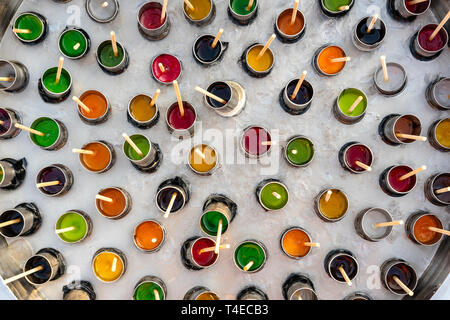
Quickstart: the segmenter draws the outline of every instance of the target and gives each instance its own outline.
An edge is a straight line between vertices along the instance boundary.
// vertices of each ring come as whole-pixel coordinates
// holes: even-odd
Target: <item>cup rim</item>
[[[8,90],[13,87],[16,83],[17,81],[17,77],[18,71],[15,64],[11,61],[2,59],[0,59],[0,64],[3,63],[7,64],[8,65],[13,69],[14,73],[14,77],[13,81],[11,81],[9,86],[1,88],[0,87],[0,91],[4,91]]]
[[[154,219],[145,219],[136,224],[133,230],[133,242],[136,248],[143,252],[151,253],[157,251],[161,248],[165,241],[166,235],[166,231],[163,225],[158,221]],[[136,241],[136,232],[139,226],[140,226],[145,223],[150,223],[148,222],[158,225],[161,229],[162,233],[162,237],[161,241],[155,248],[151,249],[147,249],[139,246]]]
[[[263,268],[266,263],[268,257],[268,253],[266,248],[264,244],[261,242],[257,240],[248,239],[240,242],[236,244],[233,250],[233,260],[236,267],[241,271],[245,273],[249,273],[249,274],[258,272],[259,271]],[[240,268],[236,261],[236,250],[242,245],[246,243],[249,243],[254,244],[261,248],[264,254],[264,259],[260,266],[257,269],[253,270],[244,271],[243,268]]]
[[[169,12],[167,9],[166,14],[166,15],[163,23],[157,28],[151,29],[147,28],[141,23],[140,18],[144,11],[146,11],[145,8],[151,4],[157,4],[159,9],[159,7],[162,8],[162,5],[157,1],[147,1],[140,6],[138,11],[137,14],[137,19],[139,27],[147,31],[153,31],[155,32],[160,30],[166,26],[168,22],[169,16]]]
[[[81,31],[83,29],[73,26],[67,26],[60,34],[58,38],[58,47],[61,54],[65,57],[69,59],[78,59],[84,56],[87,52],[89,48],[88,44],[88,40],[85,34]],[[65,54],[61,48],[60,43],[61,39],[63,36],[65,34],[70,31],[75,31],[82,35],[86,43],[86,47],[85,49],[81,54],[74,57],[69,56]]]
[[[44,167],[39,170],[37,175],[36,176],[36,184],[40,183],[39,177],[40,178],[44,170],[51,168],[55,168],[60,171],[63,175],[65,180],[65,183],[59,192],[52,194],[45,192],[44,192],[42,188],[38,188],[39,192],[44,195],[51,197],[55,197],[61,195],[63,192],[68,183],[69,179],[68,175],[66,174],[65,170],[68,170],[68,168],[62,165],[58,164],[54,164]]]
[[[193,45],[192,50],[195,58],[203,64],[210,64],[216,62],[221,57],[224,47],[221,39],[218,40],[218,44],[220,45],[220,50],[219,54],[214,60],[210,61],[206,61],[200,58],[197,53],[195,49],[196,45],[198,42],[200,40],[205,37],[211,38],[215,39],[215,35],[209,34],[203,34],[199,36],[198,36],[193,43]]]
[[[275,56],[273,52],[269,46],[266,51],[266,53],[269,52],[272,58],[272,62],[270,66],[267,70],[262,71],[258,71],[254,69],[253,68],[249,63],[248,60],[248,54],[253,48],[260,47],[264,47],[264,45],[259,43],[258,43],[251,45],[245,52],[245,61],[247,68],[249,68],[250,71],[256,74],[264,74],[268,73],[272,70],[275,63]],[[258,0],[254,0],[256,1]]]
[[[125,206],[123,210],[118,215],[114,216],[108,216],[104,214],[100,208],[99,208],[97,199],[96,198],[95,204],[97,212],[103,217],[114,220],[114,219],[118,219],[124,216],[124,214],[128,211],[128,207],[130,204],[128,196],[128,193],[123,189],[119,187],[107,187],[102,189],[97,193],[101,195],[101,193],[107,190],[111,189],[119,191],[123,196],[125,200]]]
[[[89,221],[86,215],[79,210],[69,210],[65,212],[60,216],[59,216],[55,224],[55,230],[58,229],[58,224],[62,218],[66,215],[70,213],[73,213],[83,218],[83,219],[86,224],[86,232],[83,237],[78,240],[74,241],[68,241],[62,238],[59,234],[57,235],[59,239],[65,243],[70,244],[74,244],[79,243],[86,239],[90,232],[90,228]]]
[[[230,4],[235,0],[229,0],[228,5],[229,9],[232,13],[238,17],[243,18],[249,17],[249,16],[254,14],[258,8],[259,6],[259,1],[257,0],[255,0],[255,7],[254,9],[249,11],[249,13],[244,15],[237,13],[232,9],[232,5]]]
[[[245,135],[250,129],[257,128],[263,129],[266,133],[272,142],[272,138],[269,130],[267,130],[264,126],[260,125],[249,125],[243,129],[242,134],[240,140],[240,145],[242,150],[247,157],[254,158],[259,158],[268,154],[272,148],[272,145],[268,145],[268,147],[266,151],[260,154],[253,154],[246,150],[245,148],[244,141]]]
[[[87,12],[90,18],[99,23],[107,23],[115,19],[118,13],[119,9],[119,3],[116,1],[118,0],[111,0],[114,2],[115,6],[115,11],[112,16],[106,19],[100,19],[94,15],[89,6],[89,4],[93,1],[91,0],[87,0],[85,5],[86,9]]]
[[[298,36],[305,30],[306,26],[306,18],[303,13],[300,9],[297,9],[297,17],[300,13],[301,18],[303,18],[303,25],[300,31],[292,35],[287,34],[282,31],[279,27],[279,24],[278,24],[280,16],[285,12],[294,10],[292,9],[294,8],[287,8],[283,10],[276,16],[275,21],[275,26],[278,32],[285,38],[294,38]]]
[[[315,149],[314,144],[311,139],[305,136],[301,135],[296,135],[292,137],[291,137],[286,144],[286,146],[284,152],[285,159],[292,165],[298,167],[303,167],[309,165],[313,160],[315,156]],[[293,162],[289,159],[288,152],[288,147],[290,143],[298,139],[302,139],[307,140],[310,144],[312,148],[312,155],[310,159],[305,163],[301,164],[297,164]]]
[[[19,41],[27,43],[31,43],[37,41],[42,37],[45,32],[45,24],[40,16],[34,12],[28,11],[25,12],[23,12],[20,14],[14,19],[13,28],[15,27],[17,20],[23,16],[27,15],[31,15],[35,17],[39,20],[42,27],[42,30],[38,37],[34,38],[36,39],[28,40],[24,39],[20,37],[14,32],[13,32],[17,39],[18,37]]]
[[[87,170],[88,172],[99,173],[99,174],[104,172],[108,170],[113,162],[114,152],[113,154],[113,149],[105,142],[101,140],[94,140],[83,145],[82,149],[91,144],[100,144],[104,146],[108,151],[110,155],[110,161],[109,161],[107,166],[104,168],[100,170],[96,171],[91,170],[85,166],[84,161],[83,163],[82,158],[83,154],[80,154],[79,156],[80,164],[81,162],[83,168]]]
[[[14,236],[9,236],[4,233],[2,229],[4,228],[0,228],[0,235],[1,235],[7,238],[16,238],[20,236],[23,232],[25,227],[25,218],[22,212],[16,208],[11,208],[13,209],[7,209],[0,212],[0,217],[4,216],[2,215],[10,211],[18,213],[20,216],[20,217],[22,224],[22,228],[18,234]],[[0,165],[1,167],[1,163]]]
[[[121,279],[124,274],[126,270],[126,260],[121,256],[125,254],[124,253],[118,249],[114,248],[102,248],[98,250],[97,250],[94,255],[91,262],[92,270],[94,274],[95,277],[103,283],[114,283]],[[97,258],[100,254],[105,253],[105,252],[114,254],[122,263],[123,267],[121,272],[119,276],[115,279],[111,281],[107,281],[101,278],[95,271],[95,262]]]
[[[280,238],[281,246],[283,253],[290,258],[297,260],[304,258],[310,254],[312,250],[312,247],[309,247],[309,249],[307,253],[305,255],[301,256],[295,256],[288,253],[285,249],[283,245],[283,241],[286,235],[291,231],[297,230],[302,232],[306,234],[308,237],[310,242],[311,241],[312,241],[311,235],[304,229],[300,227],[294,226],[287,228],[282,234]]]
[[[336,222],[342,220],[346,215],[348,211],[349,207],[349,199],[347,195],[342,189],[330,187],[325,189],[321,191],[316,199],[316,206],[317,210],[322,218],[329,222]],[[336,218],[330,218],[325,215],[320,208],[319,202],[322,197],[325,193],[329,191],[330,190],[336,190],[343,194],[346,201],[347,207],[346,209],[340,217]]]

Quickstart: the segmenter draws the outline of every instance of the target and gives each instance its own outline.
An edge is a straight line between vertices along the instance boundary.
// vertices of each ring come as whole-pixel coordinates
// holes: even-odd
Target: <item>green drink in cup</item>
[[[145,136],[140,134],[136,134],[129,136],[125,133],[121,134],[125,140],[122,149],[124,154],[137,169],[144,172],[152,172],[157,169],[159,163],[162,158],[161,152],[156,144],[154,144]]]
[[[83,212],[78,210],[72,210],[65,213],[58,219],[55,227],[56,233],[61,240],[67,243],[77,243],[83,241],[91,232],[92,227],[92,223],[90,217]]]
[[[261,242],[254,240],[245,240],[239,244],[236,248],[234,252],[234,261],[236,266],[241,270],[245,272],[252,273],[256,272],[262,269],[266,262],[267,258],[267,251],[265,247]]]
[[[347,88],[342,91],[337,98],[333,108],[333,112],[337,120],[345,124],[353,124],[361,121],[365,114],[368,103],[367,97],[361,90],[354,88]]]
[[[167,293],[166,286],[162,280],[154,276],[145,276],[139,281],[135,287],[133,296],[133,300],[165,300]]]
[[[354,0],[321,0],[320,3],[322,11],[328,16],[333,17],[341,16],[347,14],[350,10],[354,4]]]
[[[69,72],[63,68],[64,57],[60,57],[58,67],[48,68],[44,73],[40,79],[39,84],[39,92],[43,100],[49,103],[58,103],[63,101],[70,95],[72,84],[72,78]]]
[[[67,141],[68,135],[67,130],[64,124],[58,120],[47,117],[42,117],[37,119],[32,123],[30,128],[34,132],[30,132],[30,138],[32,143],[45,150],[57,150],[63,147]],[[27,129],[24,127],[20,129]]]
[[[125,71],[128,66],[129,62],[129,58],[128,54],[126,50],[120,43],[116,41],[116,37],[114,32],[111,32],[111,40],[107,40],[102,42],[98,47],[96,52],[96,56],[97,62],[102,70],[107,73],[112,75],[116,75],[121,73]]]
[[[200,218],[199,222],[201,230],[205,233],[210,236],[217,236],[218,231],[220,222],[222,219],[222,229],[221,233],[224,234],[228,230],[229,226],[237,213],[237,204],[230,199],[226,196],[221,194],[211,194],[206,200],[203,206],[203,212]]]
[[[289,198],[289,193],[287,187],[280,181],[273,179],[263,180],[256,188],[256,193],[257,199],[261,206],[267,211],[274,211],[279,210],[283,208],[287,205]]]
[[[229,0],[229,6],[228,11],[231,17],[235,21],[240,24],[245,25],[249,23],[256,17],[258,9],[259,1],[257,0]]]
[[[90,48],[90,39],[87,33],[82,29],[74,27],[68,27],[60,34],[58,44],[60,52],[66,57],[70,59],[79,59],[85,56]]]
[[[47,32],[47,22],[45,18],[41,15],[37,13],[33,12],[24,12],[19,15],[15,20],[13,24],[13,32],[18,39],[22,42],[26,44],[35,44],[45,39]]]
[[[303,136],[293,136],[289,141],[286,146],[284,155],[289,164],[299,167],[308,166],[306,165],[310,164],[314,156],[314,146],[311,140]]]

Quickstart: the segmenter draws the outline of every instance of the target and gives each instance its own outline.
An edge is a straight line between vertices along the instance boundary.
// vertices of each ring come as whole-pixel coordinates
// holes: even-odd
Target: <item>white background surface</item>
[[[421,275],[437,248],[417,246],[408,239],[402,227],[396,228],[390,237],[378,243],[365,242],[354,232],[353,222],[356,214],[368,206],[379,206],[389,210],[396,219],[405,219],[416,210],[428,210],[439,216],[447,226],[450,219],[444,208],[433,206],[424,198],[423,185],[427,177],[436,172],[449,171],[448,155],[435,150],[428,143],[416,142],[409,146],[392,147],[383,143],[377,133],[377,126],[384,116],[391,113],[414,113],[421,118],[424,133],[434,121],[449,114],[431,109],[424,99],[425,88],[437,74],[450,75],[448,49],[434,62],[421,62],[414,59],[408,49],[410,37],[420,25],[436,21],[430,11],[409,25],[396,22],[386,14],[385,1],[359,0],[348,15],[340,19],[327,18],[320,11],[317,1],[301,1],[300,8],[308,19],[305,38],[296,44],[288,45],[275,40],[271,47],[277,57],[272,74],[263,80],[249,77],[238,64],[239,57],[250,43],[266,41],[271,35],[276,14],[293,3],[285,0],[262,1],[259,16],[251,26],[239,27],[230,21],[226,12],[227,1],[216,1],[217,15],[212,24],[202,28],[189,25],[183,16],[181,1],[169,1],[169,12],[172,28],[168,38],[158,42],[147,41],[137,32],[136,13],[143,1],[122,1],[119,15],[113,22],[105,25],[95,23],[86,16],[82,0],[74,0],[67,4],[57,4],[51,1],[25,0],[20,11],[32,9],[46,15],[50,26],[49,35],[43,43],[31,47],[20,44],[8,31],[0,45],[0,58],[21,60],[30,70],[30,84],[24,92],[17,94],[0,93],[1,105],[19,110],[28,126],[37,116],[52,116],[63,121],[69,129],[69,140],[64,148],[56,152],[43,151],[31,144],[27,135],[23,133],[11,140],[0,142],[0,157],[27,158],[29,165],[25,185],[13,192],[0,191],[0,210],[8,209],[24,201],[35,202],[41,210],[44,220],[40,231],[28,238],[35,249],[54,247],[63,253],[71,274],[41,287],[42,292],[50,299],[60,299],[62,286],[78,276],[93,283],[99,299],[130,299],[136,282],[145,275],[157,275],[167,284],[169,299],[180,299],[192,286],[203,285],[215,291],[224,299],[233,299],[241,289],[250,284],[258,285],[273,299],[282,299],[281,284],[291,272],[300,272],[310,276],[321,299],[341,299],[355,290],[366,291],[375,299],[399,299],[382,288],[369,290],[366,285],[374,279],[372,266],[380,266],[387,258],[398,257],[409,261]],[[183,98],[196,106],[204,128],[231,129],[238,135],[246,125],[259,124],[271,129],[279,129],[283,141],[296,133],[312,137],[316,147],[315,159],[309,167],[301,169],[291,168],[281,158],[279,173],[269,176],[282,179],[291,193],[290,203],[281,212],[267,213],[258,205],[253,193],[257,183],[264,179],[257,164],[226,165],[211,177],[197,177],[184,166],[172,164],[170,152],[177,144],[170,138],[162,116],[156,127],[145,131],[134,128],[126,120],[126,105],[133,96],[143,92],[151,95],[159,87],[162,91],[158,103],[163,113],[176,98],[172,87],[160,87],[149,75],[149,65],[153,56],[164,51],[182,58],[184,70],[180,86]],[[218,262],[213,268],[197,272],[188,271],[181,264],[179,250],[183,240],[201,234],[198,225],[202,204],[210,193],[226,193],[239,205],[239,213],[223,240],[233,245],[247,238],[259,239],[268,247],[269,259],[263,271],[252,275],[243,274],[233,265],[232,250],[222,252]],[[112,117],[104,124],[94,127],[83,124],[76,113],[76,106],[70,99],[57,105],[43,103],[37,92],[37,81],[45,69],[58,65],[57,39],[70,15],[80,9],[81,24],[91,37],[93,47],[87,57],[78,61],[65,60],[65,66],[74,78],[73,94],[78,95],[89,89],[101,90],[113,104]],[[163,222],[169,234],[162,250],[154,254],[143,254],[132,245],[132,230],[137,223],[148,218],[163,220],[154,203],[154,196],[160,181],[182,174],[191,183],[192,199],[183,212]],[[204,87],[217,80],[234,80],[245,86],[248,96],[247,107],[241,115],[232,119],[221,118],[203,105],[201,96],[193,90],[195,84]],[[144,133],[160,145],[164,153],[163,164],[157,173],[148,175],[137,172],[120,152],[123,131]],[[429,169],[418,177],[418,187],[404,198],[390,198],[378,187],[378,176],[387,166],[403,163],[416,167],[425,164]],[[278,93],[290,79],[299,76],[305,68],[315,91],[313,106],[305,115],[295,117],[283,112],[278,103]],[[116,146],[117,164],[108,172],[99,176],[85,171],[70,150],[95,139],[103,139]],[[407,70],[409,81],[405,92],[398,97],[386,98],[379,95],[372,86],[372,78],[381,54],[387,54],[387,60],[401,63]],[[58,216],[71,209],[85,210],[91,217],[95,226],[91,237],[80,245],[63,244],[52,231]],[[73,171],[76,179],[72,190],[62,198],[45,198],[35,188],[33,182],[39,169],[53,163],[63,163]],[[369,100],[368,111],[363,121],[353,126],[342,125],[333,117],[331,107],[338,93],[346,87],[356,87],[366,92]],[[93,276],[90,262],[94,252],[102,247],[115,247],[125,252],[129,263],[124,277],[115,284],[103,284]],[[362,53],[352,45],[350,35],[359,18],[379,12],[388,27],[388,35],[381,48],[371,53]],[[108,37],[111,30],[116,30],[117,38],[128,50],[131,60],[129,68],[124,74],[114,77],[102,73],[95,60],[95,47]],[[134,200],[133,210],[126,218],[110,222],[96,213],[93,197],[99,190],[114,185],[125,187]],[[350,211],[342,221],[332,224],[323,223],[313,211],[313,198],[326,186],[342,188],[350,197]],[[314,51],[326,42],[336,42],[353,58],[339,77],[324,79],[315,74],[310,64]],[[335,282],[324,273],[323,260],[326,254],[336,248],[347,248],[357,256],[361,268],[352,288]],[[222,63],[206,70],[194,62],[191,53],[193,40],[203,33],[215,34],[221,26],[225,30],[222,40],[231,42]],[[338,165],[337,154],[341,145],[354,140],[368,144],[375,153],[374,172],[353,176]],[[279,248],[279,237],[286,228],[293,225],[304,227],[322,247],[298,262],[285,257]],[[439,298],[449,298],[449,285]],[[222,141],[211,144],[220,149]]]

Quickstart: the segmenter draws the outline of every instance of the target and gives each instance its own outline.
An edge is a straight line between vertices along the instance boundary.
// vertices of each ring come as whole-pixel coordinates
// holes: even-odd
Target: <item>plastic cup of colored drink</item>
[[[416,288],[418,279],[417,274],[410,264],[403,260],[394,258],[386,261],[382,264],[381,269],[381,281],[385,288],[389,290],[392,293],[401,296],[403,296],[407,294],[398,284],[394,279],[394,275],[396,277],[412,291]]]
[[[390,97],[394,96],[400,93],[405,89],[407,82],[407,77],[406,70],[400,64],[392,62],[387,62],[386,66],[388,74],[388,79],[387,83],[384,79],[384,75],[383,70],[381,66],[376,70],[373,77],[375,86],[381,94]]]
[[[92,230],[92,223],[90,217],[83,212],[78,210],[72,210],[65,213],[57,220],[55,228],[57,230],[73,227],[76,229],[57,234],[59,238],[63,241],[67,243],[78,243],[82,241],[88,237]]]
[[[280,239],[280,244],[283,252],[289,257],[295,259],[300,259],[308,255],[311,251],[311,247],[303,245],[306,242],[311,242],[311,238],[309,234],[303,229],[298,227],[291,227],[285,231],[282,235]]]
[[[134,230],[133,240],[136,247],[140,250],[144,252],[150,253],[154,252],[159,251],[164,242],[165,238],[165,229],[160,223],[155,220],[145,220],[137,225]]]
[[[216,245],[215,241],[209,238],[205,237],[194,237],[184,242],[181,253],[183,261],[185,266],[193,270],[199,270],[208,268],[212,266],[217,262],[219,255],[214,252],[216,251],[201,252],[202,249],[213,247]]]
[[[445,119],[440,119],[434,122],[430,128],[428,132],[429,141],[432,146],[438,150],[444,152],[450,152],[450,118],[443,118]]]
[[[117,44],[118,53],[115,57],[114,53],[111,40],[104,40],[98,47],[96,52],[96,56],[97,62],[102,70],[109,74],[114,75],[120,74],[125,71],[128,66],[129,62],[129,57],[127,51],[118,41]]]
[[[108,100],[101,92],[94,90],[90,90],[85,92],[81,95],[79,99],[91,110],[88,112],[78,104],[78,115],[82,121],[88,124],[99,124],[105,122],[109,117],[111,113],[111,109],[110,104]]]
[[[135,144],[143,154],[142,156],[135,151],[127,141],[124,141],[122,149],[125,155],[132,163],[132,164],[137,166],[141,168],[145,168],[150,167],[154,164],[157,159],[157,153],[156,149],[154,145],[146,136],[138,134],[130,135],[130,138]]]
[[[347,195],[342,191],[338,189],[325,189],[317,196],[315,200],[315,204],[314,208],[319,217],[326,222],[336,222],[343,219],[348,210],[349,203]],[[327,202],[327,195],[328,191],[332,191]]]
[[[415,17],[424,13],[429,9],[431,2],[431,0],[427,0],[427,1],[411,5],[411,4],[408,3],[412,1],[410,0],[393,0],[394,4],[394,8],[400,16],[404,18],[405,19]]]
[[[121,251],[117,249],[113,248],[102,248],[97,251],[94,256],[92,260],[92,266],[94,274],[99,280],[105,283],[111,283],[115,282],[121,278],[125,272],[127,267],[127,260],[125,254]]]
[[[367,96],[361,90],[354,88],[347,88],[342,91],[337,98],[333,107],[333,113],[338,121],[345,124],[354,124],[362,120],[366,112],[368,101]],[[358,96],[362,96],[363,98],[354,109],[350,112],[349,110],[352,106],[355,101],[360,97]]]
[[[113,147],[108,143],[104,141],[94,141],[87,144],[82,147],[83,150],[92,151],[95,153],[93,154],[80,154],[79,157],[81,163],[85,169],[91,172],[98,173],[103,173],[107,171],[112,167],[115,162],[115,153]]]
[[[215,149],[211,146],[205,144],[201,144],[193,147],[189,152],[188,161],[188,165],[191,170],[196,173],[202,175],[212,175],[215,170],[219,167],[219,162],[218,155]]]
[[[331,59],[338,58],[342,58],[347,56],[343,49],[338,46],[330,44],[327,44],[317,50],[314,56],[313,65],[315,69],[320,75],[327,76],[334,76],[340,73],[344,68],[347,62],[332,62]]]
[[[41,15],[37,13],[33,12],[24,12],[19,15],[15,20],[13,24],[14,28],[21,29],[30,30],[30,33],[17,33],[13,32],[18,39],[22,42],[26,44],[35,44],[44,40],[47,34],[47,28],[48,28],[46,19]]]
[[[70,74],[67,70],[63,68],[61,74],[60,81],[56,84],[57,68],[56,66],[45,71],[40,80],[44,96],[56,102],[59,102],[66,98],[70,93],[72,85],[72,78]]]
[[[346,284],[346,282],[342,274],[339,269],[341,266],[351,281],[357,276],[359,269],[358,263],[354,255],[349,251],[341,249],[331,251],[326,257],[325,260],[325,269],[327,273],[330,277],[338,282]]]
[[[430,202],[436,205],[441,206],[446,206],[450,205],[450,193],[448,192],[440,193],[436,193],[436,191],[450,186],[450,173],[438,173],[428,178],[425,184],[425,188],[424,189],[425,195]]]
[[[194,8],[192,11],[184,2],[183,5],[183,9],[184,15],[187,21],[198,26],[203,26],[211,23],[215,16],[215,5],[213,0],[190,0],[190,2]]]
[[[393,228],[392,226],[382,227],[377,228],[374,226],[378,223],[392,222],[393,218],[389,212],[383,209],[379,208],[369,208],[360,212],[357,216],[354,223],[357,233],[364,239],[372,242],[376,242],[381,240],[387,237],[391,234]]]
[[[146,276],[139,280],[135,287],[133,295],[133,300],[165,300],[167,295],[167,291],[166,286],[161,279],[154,276]],[[157,295],[155,294],[155,290],[157,291]]]
[[[106,23],[114,20],[117,15],[119,11],[119,4],[117,0],[108,0],[108,5],[105,7],[102,6],[105,0],[87,0],[85,5],[88,15],[95,21],[99,23]]]
[[[197,113],[195,109],[191,104],[183,100],[184,116],[181,115],[179,108],[178,102],[174,102],[167,110],[166,115],[166,121],[167,127],[170,133],[180,137],[187,136],[193,136],[194,132],[194,125],[197,119]]]
[[[409,237],[413,241],[418,244],[426,246],[432,246],[438,243],[442,239],[443,235],[439,233],[428,229],[431,227],[443,229],[443,225],[440,219],[436,216],[432,214],[425,212],[421,211],[412,215],[407,219],[406,224],[406,230]]]
[[[232,81],[216,81],[209,85],[207,90],[213,94],[225,100],[227,102],[224,104],[213,99],[205,95],[204,97],[204,101],[207,106],[212,109],[218,114],[223,117],[230,117],[237,116],[244,109],[246,102],[246,94],[244,89],[239,83]]]
[[[417,56],[422,57],[426,59],[432,59],[437,57],[440,53],[447,46],[448,40],[448,34],[445,28],[441,28],[434,38],[430,41],[429,39],[431,35],[437,27],[437,24],[429,24],[424,26],[414,35],[415,39],[414,39],[412,48]]]
[[[248,24],[256,17],[258,10],[259,5],[259,1],[255,0],[250,8],[248,8],[249,0],[229,0],[228,11],[232,19],[238,23],[244,25]]]
[[[112,202],[104,201],[96,198],[96,208],[99,214],[106,218],[115,220],[120,219],[127,215],[130,211],[132,206],[132,201],[131,197],[128,192],[121,188],[117,187],[112,187],[108,188],[105,188],[99,191],[98,194],[105,197],[109,198],[113,200]]]
[[[88,52],[90,48],[90,39],[87,33],[82,29],[74,27],[68,27],[60,34],[58,42],[60,52],[66,57],[70,59],[79,59],[85,56]]]
[[[417,183],[416,175],[414,175],[401,181],[400,182],[399,178],[404,175],[414,170],[410,167],[405,165],[398,165],[387,168],[381,175],[380,181],[382,189],[386,189],[389,194],[396,196],[400,196],[405,195],[414,189]]]
[[[260,126],[248,126],[243,132],[240,145],[246,157],[254,158],[258,158],[266,154],[270,151],[272,142],[270,133],[264,128]]]
[[[313,283],[310,279],[299,273],[291,273],[287,279],[283,282],[282,289],[283,296],[285,300],[318,300],[317,294],[316,294]]]
[[[361,19],[355,26],[352,41],[359,50],[366,51],[371,51],[375,49],[380,46],[383,41],[385,37],[387,32],[385,23],[379,17],[372,28],[368,33],[368,28],[370,24],[373,17],[369,16]]]
[[[144,94],[139,94],[131,99],[128,105],[127,116],[128,120],[135,126],[142,129],[147,129],[153,127],[158,122],[160,113],[157,104],[151,106],[152,97]]]
[[[159,82],[159,83],[167,85],[172,83],[180,78],[182,71],[182,67],[181,60],[176,57],[176,56],[168,54],[162,54],[155,57],[152,61],[151,66],[151,70],[153,78]],[[160,64],[162,64],[165,70],[163,72],[160,67]]]
[[[314,157],[314,146],[311,140],[303,136],[298,135],[291,138],[288,142],[285,148],[284,153],[285,158],[288,162],[290,164],[296,167],[302,167],[306,166],[310,164]]]
[[[234,218],[236,210],[233,211],[227,203],[219,201],[217,201],[221,199],[216,199],[212,198],[207,205],[203,208],[203,213],[200,218],[200,227],[203,232],[210,236],[216,236],[217,234],[220,220],[222,220],[222,234],[224,234],[228,229],[231,222]]]
[[[33,204],[29,203],[22,203],[12,209],[8,209],[0,212],[0,223],[2,223],[13,220],[19,219],[19,222],[11,225],[0,228],[0,235],[7,238],[15,238],[21,236],[27,236],[32,234],[36,232],[39,228],[41,226],[42,218],[37,207]]]
[[[412,139],[402,138],[397,136],[398,133],[404,134],[415,135],[420,136],[421,132],[421,124],[420,119],[413,115],[408,114],[406,115],[397,115],[393,116],[387,120],[384,124],[383,129],[383,133],[388,141],[394,144],[408,144],[416,141]]]
[[[214,48],[212,47],[215,37],[214,35],[207,34],[199,37],[194,41],[193,48],[193,55],[196,61],[202,65],[207,66],[211,65],[221,60],[223,54],[228,48],[228,42],[222,42],[219,38],[219,40]]]
[[[0,91],[11,92],[19,92],[25,89],[28,84],[29,80],[29,76],[28,69],[22,64],[16,61],[0,60],[0,75],[12,78],[12,81],[0,81]]]
[[[289,198],[289,193],[287,187],[280,181],[273,179],[263,180],[257,187],[256,192],[257,199],[261,206],[267,211],[275,211],[280,210],[286,206],[288,202]]]
[[[356,162],[358,161],[370,167],[373,163],[373,154],[371,149],[367,145],[357,142],[351,142],[346,144],[340,149],[339,154],[339,161],[343,168],[353,173],[357,174],[366,172],[366,170],[357,165]]]
[[[7,108],[0,108],[0,119],[3,123],[4,124],[0,124],[0,139],[9,139],[15,137],[19,134],[21,130],[15,127],[15,123],[22,124],[22,120],[20,116],[15,110]]]
[[[431,82],[427,88],[425,96],[429,104],[434,108],[440,110],[450,110],[450,100],[449,96],[450,88],[450,78],[440,77]]]
[[[304,113],[309,110],[311,106],[313,98],[314,92],[312,85],[308,81],[304,80],[297,94],[293,100],[292,96],[299,80],[298,78],[294,78],[296,79],[291,79],[282,91],[282,101],[281,105],[284,110],[289,113],[293,115],[299,115]]]
[[[42,194],[53,197],[65,195],[69,191],[72,186],[73,182],[73,177],[72,172],[65,166],[60,164],[56,164],[44,168],[39,171],[36,178],[36,184],[55,181],[59,181],[59,184],[55,186],[49,186],[38,189]]]
[[[259,78],[267,76],[271,72],[273,68],[275,58],[272,51],[269,47],[260,58],[257,58],[264,46],[265,45],[259,44],[254,44],[247,49],[244,54],[245,59],[244,60],[244,68],[250,76]]]
[[[66,266],[63,257],[60,252],[55,249],[51,248],[43,248],[25,262],[23,269],[24,272],[29,271],[33,269],[38,267],[42,267],[41,270],[28,275],[25,278],[28,282],[34,285],[41,285],[53,280],[60,278],[64,274]]]
[[[291,20],[293,8],[288,8],[281,12],[277,17],[275,21],[275,26],[276,34],[285,42],[294,42],[299,39],[303,36],[306,29],[306,20],[303,14],[300,10],[297,10],[296,17],[293,24],[291,24]]]
[[[138,12],[137,18],[138,26],[140,32],[143,36],[149,40],[160,40],[166,37],[170,30],[170,22],[168,12],[166,10],[166,14],[163,20],[161,20],[162,10],[162,4],[158,2],[145,2],[140,8]]]
[[[234,255],[233,256],[236,267],[240,270],[247,273],[254,273],[260,271],[264,266],[267,260],[268,255],[267,250],[263,243],[256,240],[245,240],[237,245],[234,251]],[[252,262],[253,262],[251,266],[246,268],[249,270],[244,270],[244,267],[248,266]]]
[[[188,202],[190,197],[190,193],[188,185],[183,179],[179,177],[174,177],[176,178],[166,180],[161,183],[158,188],[155,199],[157,207],[162,213],[166,213],[167,208],[168,208],[172,198],[173,194],[177,194],[176,195],[170,214],[173,214],[181,211]]]
[[[183,300],[220,300],[219,296],[216,293],[205,287],[200,286],[196,286],[188,291],[183,298]]]
[[[30,133],[29,135],[32,143],[45,150],[57,150],[63,147],[67,141],[68,136],[66,128],[63,123],[58,120],[46,117],[42,117],[37,119],[31,124],[31,128],[40,132],[44,133],[44,136],[41,136]]]
[[[343,16],[344,15],[348,13],[353,6],[354,4],[354,0],[321,0],[320,3],[322,11],[323,12],[328,16],[333,17]],[[349,10],[341,10],[339,9],[344,6],[349,6]]]

